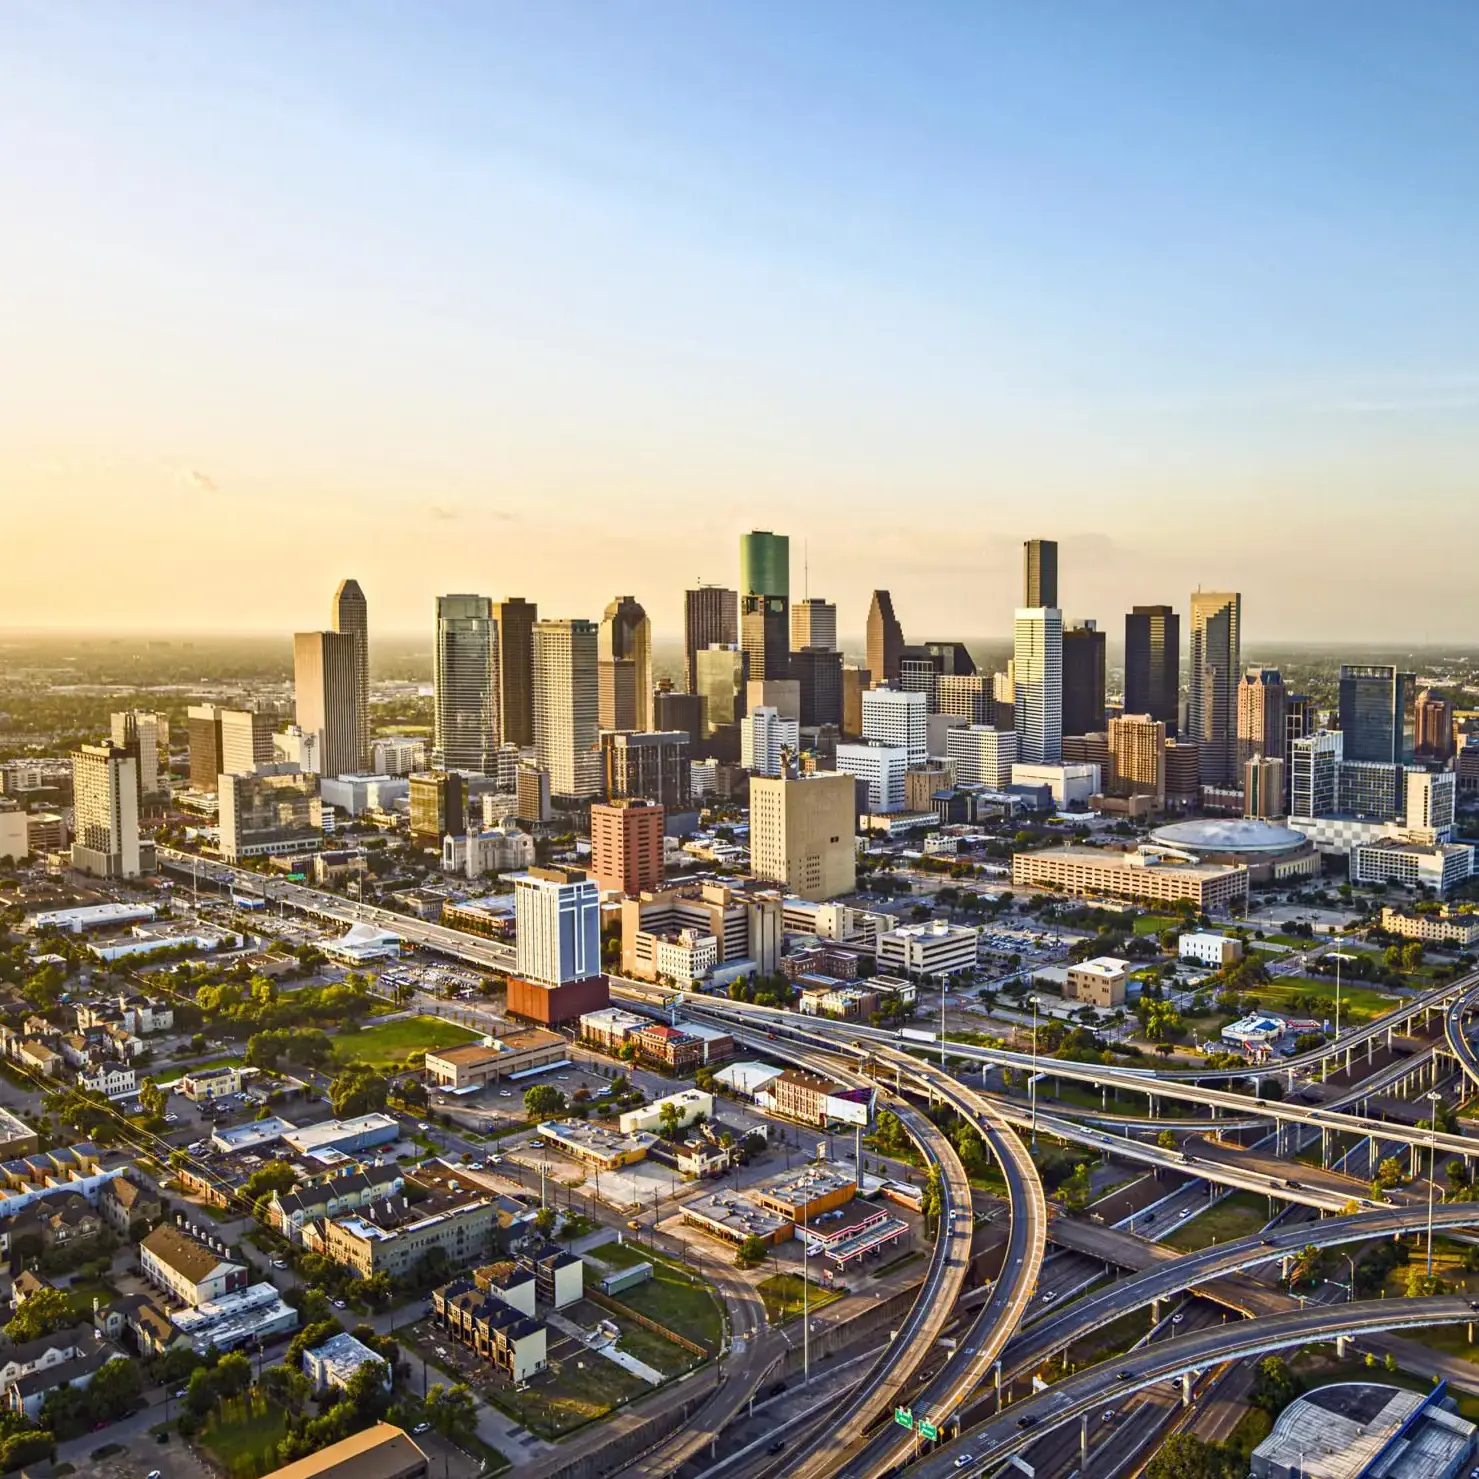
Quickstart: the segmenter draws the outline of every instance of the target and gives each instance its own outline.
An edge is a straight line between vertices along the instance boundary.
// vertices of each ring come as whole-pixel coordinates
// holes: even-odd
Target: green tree
[[[382,1074],[364,1064],[351,1063],[332,1081],[329,1091],[329,1100],[335,1115],[340,1118],[350,1118],[384,1110],[389,1092],[389,1082]]]
[[[1399,1186],[1404,1178],[1402,1167],[1400,1161],[1393,1157],[1388,1157],[1381,1160],[1378,1166],[1376,1181],[1384,1189],[1390,1189]]]
[[[75,1323],[72,1305],[67,1295],[59,1290],[48,1287],[37,1292],[27,1298],[4,1328],[5,1334],[17,1344],[50,1335]]]
[[[233,1398],[246,1391],[252,1385],[252,1367],[250,1359],[243,1352],[230,1352],[219,1359],[214,1372],[214,1382],[218,1395],[222,1398]]]
[[[1156,1141],[1157,1146],[1163,1149],[1174,1150],[1178,1148],[1178,1142],[1173,1131],[1165,1129],[1158,1134]]]
[[[188,1412],[198,1421],[203,1421],[215,1407],[217,1400],[217,1392],[212,1373],[204,1368],[197,1368],[191,1375],[186,1388],[185,1405]]]
[[[138,1363],[118,1356],[110,1361],[96,1372],[86,1390],[87,1402],[94,1422],[112,1422],[128,1414],[138,1401],[142,1391],[142,1380]]]
[[[139,1105],[144,1114],[152,1118],[162,1117],[166,1112],[168,1097],[152,1077],[144,1077],[139,1089]]]
[[[557,1220],[557,1214],[554,1208],[545,1206],[538,1209],[534,1218],[534,1223],[536,1228],[543,1237],[550,1237],[555,1228]]]
[[[1250,1402],[1276,1417],[1303,1391],[1303,1384],[1281,1356],[1273,1355],[1264,1358],[1257,1364],[1249,1397]]]
[[[659,1111],[660,1130],[664,1139],[673,1140],[677,1136],[682,1116],[678,1106],[669,1101],[662,1104]]]
[[[1427,1274],[1422,1267],[1414,1265],[1408,1271],[1406,1281],[1406,1294],[1408,1298],[1420,1298],[1444,1294],[1446,1286],[1441,1278],[1434,1274]]]
[[[466,1385],[461,1383],[448,1387],[438,1383],[432,1385],[426,1395],[425,1404],[427,1419],[438,1433],[455,1441],[468,1438],[476,1431],[477,1414],[476,1403],[472,1393]]]
[[[566,1107],[565,1095],[551,1084],[540,1084],[532,1087],[526,1091],[524,1098],[526,1115],[530,1122],[554,1118],[563,1113]]]
[[[927,1230],[932,1234],[938,1226],[943,1206],[941,1179],[938,1166],[931,1166],[927,1173],[923,1193],[921,1210]]]
[[[1227,1457],[1222,1450],[1189,1433],[1176,1433],[1163,1441],[1145,1469],[1146,1479],[1223,1479],[1228,1471]]]
[[[763,1264],[767,1256],[766,1244],[759,1236],[751,1234],[738,1247],[735,1257],[736,1266],[743,1269],[752,1269]]]

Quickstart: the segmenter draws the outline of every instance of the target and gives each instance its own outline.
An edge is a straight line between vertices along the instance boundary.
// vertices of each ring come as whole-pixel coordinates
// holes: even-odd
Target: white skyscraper
[[[135,878],[142,872],[139,827],[139,789],[136,757],[120,746],[107,742],[95,745],[84,745],[72,755],[75,820],[71,859],[74,869],[104,878]]]
[[[548,987],[601,974],[599,886],[582,873],[555,868],[535,868],[515,877],[516,966],[519,976]]]
[[[113,743],[136,754],[138,762],[138,783],[141,797],[150,797],[159,791],[160,761],[168,761],[169,723],[167,715],[151,711],[132,710],[112,714],[110,718],[111,738]]]
[[[955,763],[957,782],[962,785],[978,785],[1000,791],[1011,783],[1012,766],[1018,762],[1018,736],[1014,730],[1001,730],[985,725],[973,725],[949,730],[946,736],[946,757]]]
[[[1406,772],[1405,831],[1409,837],[1430,844],[1452,841],[1456,808],[1456,778],[1453,772],[1430,772],[1410,767]]]
[[[593,622],[580,619],[540,620],[533,627],[533,701],[534,743],[538,765],[548,773],[551,795],[579,799],[600,795],[603,788],[602,761],[599,740],[598,626]]]
[[[928,696],[921,692],[904,692],[885,687],[879,687],[862,692],[861,699],[863,739],[886,745],[901,746],[907,751],[910,765],[922,764],[928,759]]]
[[[842,743],[837,746],[836,771],[865,780],[868,787],[868,806],[870,814],[884,814],[902,811],[905,807],[906,789],[905,775],[909,765],[907,751],[901,746],[866,743]]]
[[[1062,612],[1056,607],[1019,608],[1015,613],[1014,672],[1015,727],[1018,737],[1018,760],[1025,763],[1059,763],[1062,752]]]
[[[1289,744],[1290,783],[1290,817],[1310,819],[1331,816],[1340,805],[1340,775],[1343,759],[1343,735],[1340,731],[1321,730],[1293,741]]]
[[[775,707],[757,706],[746,715],[740,726],[742,766],[754,774],[773,777],[782,774],[782,751],[788,751],[794,755],[799,747],[799,722],[781,717]]]

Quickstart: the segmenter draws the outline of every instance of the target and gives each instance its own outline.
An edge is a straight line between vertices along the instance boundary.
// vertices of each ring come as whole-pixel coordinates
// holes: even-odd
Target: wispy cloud
[[[219,486],[210,476],[201,470],[194,468],[180,471],[179,480],[184,487],[192,491],[207,493],[214,493],[219,491]]]
[[[449,522],[457,520],[461,514],[461,510],[455,506],[433,504],[428,506],[427,512],[434,521]]]

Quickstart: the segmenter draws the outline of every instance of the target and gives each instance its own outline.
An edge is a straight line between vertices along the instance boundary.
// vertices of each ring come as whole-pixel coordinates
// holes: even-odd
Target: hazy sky
[[[889,584],[907,632],[917,639],[1008,631],[1024,536],[1060,539],[1064,610],[1111,626],[1134,601],[1186,602],[1193,585],[1241,588],[1252,637],[1476,639],[1479,626],[1479,4],[1372,0],[968,0],[952,4],[612,0],[406,4],[5,0],[0,14],[0,625],[289,629],[322,624],[338,577],[357,575],[381,629],[424,629],[438,590],[528,595],[550,614],[596,616],[614,593],[635,592],[662,631],[680,627],[680,590],[696,578],[733,583],[742,528],[775,527],[810,545],[811,591],[840,601],[843,631],[861,631],[868,590]]]

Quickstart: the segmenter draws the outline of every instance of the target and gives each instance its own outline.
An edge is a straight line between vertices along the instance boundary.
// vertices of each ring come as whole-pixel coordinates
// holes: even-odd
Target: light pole
[[[1430,1135],[1430,1177],[1428,1199],[1426,1273],[1430,1278],[1433,1270],[1433,1222],[1434,1188],[1436,1180],[1436,1137],[1437,1131],[1436,1120],[1438,1105],[1442,1097],[1435,1089],[1425,1095],[1431,1105],[1429,1125]]]
[[[1031,1129],[1032,1145],[1035,1150],[1036,1124],[1037,1071],[1038,1015],[1038,1000],[1034,994],[1033,999],[1032,1053],[1032,1070],[1029,1084],[1031,1109]]]

